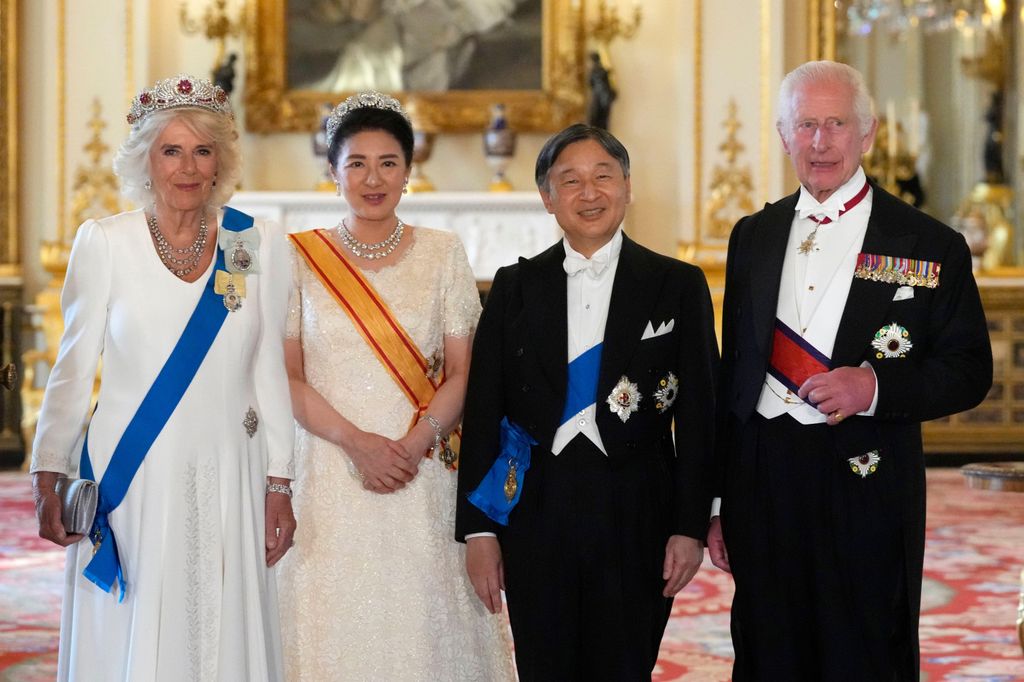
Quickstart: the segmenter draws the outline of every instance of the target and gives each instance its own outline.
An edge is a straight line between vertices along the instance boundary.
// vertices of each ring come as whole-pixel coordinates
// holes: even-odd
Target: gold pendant
[[[448,470],[455,470],[457,463],[457,455],[450,446],[448,439],[444,439],[441,444],[441,447],[439,451],[439,459]]]
[[[814,250],[816,245],[814,239],[815,235],[813,231],[809,236],[800,243],[798,250],[799,254],[807,254]]]
[[[512,502],[518,489],[517,474],[517,470],[514,462],[510,460],[509,464],[509,468],[503,488],[506,499],[508,502]]]

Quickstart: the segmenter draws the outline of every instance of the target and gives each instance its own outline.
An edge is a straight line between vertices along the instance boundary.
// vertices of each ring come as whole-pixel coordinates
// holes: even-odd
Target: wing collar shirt
[[[805,188],[801,188],[786,249],[778,300],[777,317],[827,357],[831,357],[840,323],[852,282],[857,259],[866,233],[872,205],[873,189],[862,200],[841,215],[844,205],[858,194],[866,182],[864,171],[859,167],[857,172],[823,203],[819,203]],[[802,424],[825,423],[827,416],[801,400],[783,384],[767,374],[756,411],[768,419],[787,413]],[[870,408],[860,414],[872,416],[877,402],[877,380],[875,394]],[[801,244],[810,238],[814,246],[806,253],[801,253]],[[831,222],[818,225],[812,218],[830,218]]]
[[[574,250],[566,239],[562,238],[566,256],[564,263],[567,279],[567,305],[568,363],[594,346],[603,342],[612,290],[623,239],[621,227],[609,241],[588,259]],[[571,440],[581,433],[591,441],[601,452],[607,455],[595,420],[597,405],[596,401],[577,413],[558,428],[553,439],[552,452],[557,456]]]

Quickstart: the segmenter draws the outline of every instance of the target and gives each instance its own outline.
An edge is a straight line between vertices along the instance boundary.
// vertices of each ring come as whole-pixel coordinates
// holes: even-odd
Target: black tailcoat
[[[607,532],[608,543],[618,543],[622,537],[649,535],[662,557],[669,534],[680,534],[703,540],[708,522],[714,424],[714,396],[718,358],[710,296],[703,273],[696,267],[655,253],[624,237],[613,285],[604,339],[597,393],[597,421],[607,458],[580,435],[566,450],[585,448],[585,460],[606,472],[603,486],[613,486],[617,470],[625,477],[642,462],[649,485],[620,494],[613,503],[628,508],[648,508],[655,500],[659,518],[615,512]],[[571,500],[559,501],[561,512],[545,512],[531,496],[550,487],[555,467],[573,467],[573,454],[551,455],[551,445],[563,413],[567,389],[567,277],[563,269],[564,249],[560,242],[537,256],[498,270],[476,333],[466,401],[460,461],[456,537],[483,531],[496,532],[506,553],[514,535],[528,545],[532,537],[572,515],[580,526],[569,535],[602,535],[603,512],[575,515]],[[511,513],[508,529],[494,523],[467,501],[466,494],[475,489],[499,453],[499,424],[504,416],[526,430],[539,443],[532,448],[533,465],[526,473],[522,501]],[[638,410],[624,422],[604,402],[623,376],[637,384],[641,397]],[[678,398],[663,412],[655,408],[654,390],[671,372],[679,381]],[[531,592],[532,586],[508,574],[508,592],[518,657],[522,657],[521,638],[515,631],[515,592]],[[673,332],[641,341],[648,322],[655,328],[674,319]],[[536,556],[537,561],[550,563],[551,572],[574,562],[570,556]],[[584,483],[581,496],[600,501],[603,490],[589,496]],[[661,599],[659,585],[654,585],[650,599]],[[660,564],[655,567],[655,579],[660,579]]]
[[[795,435],[790,443],[758,443],[757,430],[767,423],[755,413],[768,365],[786,247],[799,192],[789,196],[740,221],[733,230],[729,246],[724,307],[718,441],[723,526],[737,584],[737,603],[734,607],[734,633],[777,627],[777,623],[742,622],[753,613],[741,607],[740,596],[745,587],[769,584],[775,579],[765,575],[758,542],[768,532],[779,546],[801,558],[813,555],[824,571],[848,572],[849,595],[817,595],[830,603],[829,612],[842,621],[847,598],[853,614],[862,606],[855,603],[874,589],[897,589],[898,629],[908,653],[898,665],[886,660],[888,654],[857,641],[858,657],[873,659],[874,670],[891,679],[894,666],[903,680],[917,677],[917,632],[924,544],[925,482],[920,423],[970,408],[982,400],[992,383],[992,348],[964,237],[873,185],[873,203],[861,253],[918,259],[942,263],[938,288],[913,287],[913,297],[893,300],[900,285],[854,278],[842,316],[832,355],[833,368],[869,362],[877,378],[878,402],[874,417],[849,417],[836,427],[800,426],[786,414],[773,420]],[[822,558],[824,551],[799,534],[800,520],[765,529],[769,515],[748,509],[767,493],[761,489],[774,472],[805,465],[785,452],[798,453],[805,440],[829,451],[814,453],[805,470],[792,473],[795,481],[815,475],[814,462],[826,461],[814,486],[831,491],[823,498],[830,509],[805,510],[824,517],[834,556]],[[894,322],[908,330],[913,347],[902,358],[879,358],[870,343],[879,329]],[[770,662],[744,658],[744,642],[739,641],[736,652],[744,667],[736,669],[736,679],[771,679]],[[846,459],[874,450],[882,456],[877,472],[863,479],[852,472]],[[857,614],[872,622],[889,623],[883,614]],[[771,491],[777,504],[786,491]],[[886,571],[903,575],[859,575]],[[832,675],[823,668],[810,675]],[[803,642],[806,652],[814,649],[813,643]],[[880,643],[894,634],[881,632]],[[778,458],[765,462],[767,451]],[[837,671],[848,663],[837,659]]]

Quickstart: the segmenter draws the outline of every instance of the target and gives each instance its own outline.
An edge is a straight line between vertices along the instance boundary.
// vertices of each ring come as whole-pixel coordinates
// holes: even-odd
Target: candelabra
[[[642,20],[642,10],[639,2],[634,4],[632,20],[623,20],[620,16],[618,8],[609,6],[607,0],[598,0],[595,18],[586,24],[587,32],[598,44],[607,47],[615,39],[620,37],[629,39],[634,36]]]
[[[872,149],[863,159],[865,172],[877,181],[889,192],[916,206],[920,206],[922,202],[916,168],[917,153],[902,144],[903,130],[902,126],[891,115],[881,119]]]
[[[595,47],[590,56],[591,62],[589,78],[590,93],[587,112],[587,120],[588,124],[607,129],[612,105],[618,94],[610,58],[609,46],[617,38],[631,39],[636,33],[642,20],[642,11],[639,2],[635,2],[631,19],[622,19],[617,6],[609,6],[607,0],[598,0],[594,18],[584,24],[587,35],[593,40]]]
[[[190,16],[186,3],[181,3],[179,15],[182,29],[186,34],[203,33],[207,39],[216,41],[217,51],[213,69],[214,71],[225,62],[226,42],[227,38],[241,37],[246,27],[244,15],[240,15],[237,19],[233,20],[228,16],[227,5],[227,0],[214,0],[213,4],[207,7],[200,20],[194,19]]]

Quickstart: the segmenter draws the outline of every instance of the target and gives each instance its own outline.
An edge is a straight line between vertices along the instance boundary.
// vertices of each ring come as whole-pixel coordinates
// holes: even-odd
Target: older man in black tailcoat
[[[738,222],[730,239],[723,320],[723,360],[720,389],[718,445],[723,470],[721,516],[714,518],[707,543],[714,564],[734,574],[736,586],[732,615],[736,681],[916,680],[919,676],[918,625],[924,544],[925,472],[920,423],[972,407],[981,401],[991,385],[993,357],[967,245],[960,235],[866,180],[859,159],[871,147],[877,125],[861,75],[848,65],[815,61],[795,69],[782,81],[777,127],[801,183],[799,191]]]

